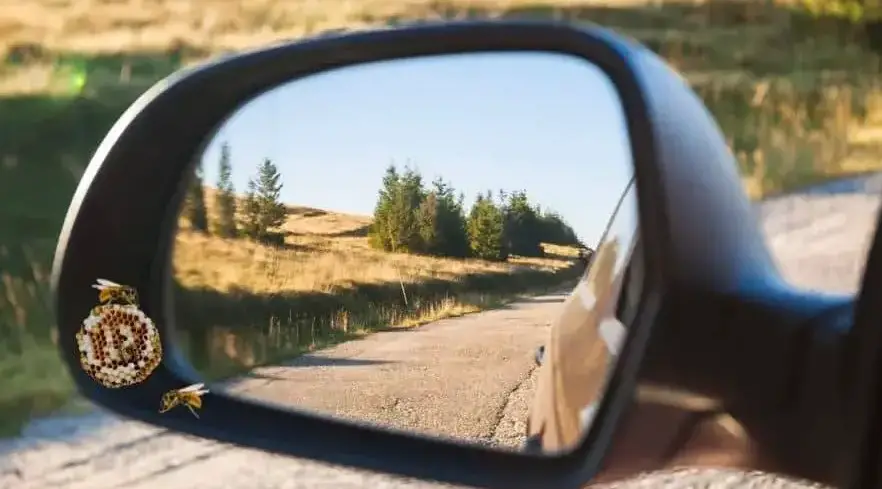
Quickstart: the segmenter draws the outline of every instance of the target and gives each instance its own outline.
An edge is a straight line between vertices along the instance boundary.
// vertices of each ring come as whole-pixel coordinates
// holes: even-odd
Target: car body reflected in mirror
[[[622,296],[623,282],[634,251],[638,220],[635,194],[631,185],[623,195],[600,242],[592,263],[575,287],[551,329],[550,342],[542,348],[542,365],[537,392],[528,425],[528,447],[545,451],[562,451],[575,445],[590,426],[607,381],[615,366],[615,361],[626,336],[627,328],[623,320],[628,311]],[[640,287],[631,274],[628,287]]]

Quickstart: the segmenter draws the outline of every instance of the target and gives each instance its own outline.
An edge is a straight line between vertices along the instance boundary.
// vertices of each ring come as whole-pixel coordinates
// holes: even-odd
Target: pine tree
[[[392,251],[392,227],[389,221],[392,202],[393,197],[396,193],[400,178],[394,163],[386,169],[379,192],[378,199],[375,206],[373,220],[369,232],[369,243],[373,248],[388,251]]]
[[[487,191],[487,194],[478,196],[470,212],[467,226],[471,253],[477,258],[495,261],[505,261],[508,257],[508,252],[504,243],[504,216],[501,209],[495,204],[491,193]]]
[[[274,163],[267,157],[259,166],[256,178],[249,180],[243,211],[244,217],[244,226],[246,234],[252,238],[260,241],[277,243],[279,239],[274,231],[283,225],[287,217],[287,208],[281,201],[281,190],[283,186],[280,180],[281,175]]]
[[[557,244],[561,245],[576,246],[580,244],[578,237],[572,227],[556,212],[547,209],[541,214],[540,221],[542,230],[542,234],[541,238],[542,242]]]
[[[261,221],[260,217],[261,213],[259,202],[257,196],[257,185],[255,179],[249,179],[245,196],[242,207],[241,216],[242,214],[241,227],[242,233],[249,238],[257,240],[261,238]]]
[[[442,179],[438,177],[432,184],[432,189],[428,193],[420,208],[420,234],[423,240],[424,252],[434,255],[452,257],[466,257],[469,253],[468,236],[466,228],[466,221],[462,206],[462,195],[457,200],[453,187]]]
[[[536,212],[535,207],[530,204],[526,191],[521,190],[507,193],[503,209],[505,225],[504,230],[504,238],[509,252],[520,256],[539,257],[545,255],[541,242],[543,231],[542,223]]]
[[[281,175],[278,169],[270,159],[265,159],[259,168],[257,189],[261,204],[263,219],[263,223],[267,230],[280,227],[284,224],[287,217],[287,208],[281,201],[281,190],[284,186],[281,182]]]
[[[438,195],[434,192],[429,192],[421,204],[418,210],[418,214],[417,225],[421,243],[421,252],[428,254],[439,255],[443,253],[443,232],[440,228],[439,221],[439,212],[440,214]]]
[[[370,233],[370,243],[376,248],[394,252],[419,252],[423,249],[419,223],[420,217],[420,207],[426,195],[423,187],[421,175],[415,170],[406,167],[404,173],[399,173],[393,164],[387,169],[383,179],[383,183],[375,210],[373,222]]]
[[[202,164],[200,162],[197,166],[193,177],[188,188],[185,204],[185,213],[193,231],[207,233],[208,229],[208,223],[205,200]]]
[[[217,187],[217,195],[216,200],[218,219],[216,226],[216,234],[222,237],[229,238],[237,237],[236,214],[236,200],[235,191],[232,180],[232,173],[230,153],[230,148],[228,143],[224,143],[221,147],[221,153],[219,161],[219,175]]]
[[[397,194],[393,200],[392,211],[393,218],[397,223],[397,231],[396,242],[398,251],[417,253],[421,252],[424,248],[420,234],[418,215],[419,209],[426,195],[420,173],[414,169],[406,167],[401,179]]]

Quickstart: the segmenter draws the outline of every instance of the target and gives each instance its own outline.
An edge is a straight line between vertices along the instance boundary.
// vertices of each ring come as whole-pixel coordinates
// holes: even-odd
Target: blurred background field
[[[631,36],[646,44],[684,74],[717,118],[739,162],[747,190],[756,198],[839,176],[879,170],[882,128],[882,96],[873,17],[850,2],[795,3],[743,0],[678,3],[665,2],[550,0],[381,0],[345,1],[291,0],[32,0],[0,7],[0,306],[0,431],[13,432],[24,417],[56,410],[70,399],[71,387],[54,351],[48,279],[55,242],[69,199],[95,147],[121,112],[150,85],[180,67],[231,52],[335,29],[355,29],[423,19],[483,17],[552,18],[596,22]]]

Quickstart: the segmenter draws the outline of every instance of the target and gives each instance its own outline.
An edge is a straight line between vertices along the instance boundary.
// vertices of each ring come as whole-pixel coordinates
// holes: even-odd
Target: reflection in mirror
[[[174,255],[176,332],[181,349],[215,392],[427,434],[464,439],[510,449],[563,449],[578,441],[589,424],[623,337],[629,305],[619,299],[637,228],[632,179],[633,170],[625,119],[614,85],[601,70],[577,58],[548,53],[483,53],[398,60],[343,68],[282,85],[243,105],[209,140],[180,215]]]

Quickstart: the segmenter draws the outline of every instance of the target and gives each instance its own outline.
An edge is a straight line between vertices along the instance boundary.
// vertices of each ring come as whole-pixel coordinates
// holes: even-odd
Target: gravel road
[[[0,488],[35,489],[144,489],[285,488],[334,489],[375,488],[428,489],[439,485],[346,469],[308,461],[276,456],[169,433],[97,411],[87,415],[47,419],[33,422],[19,439],[0,441]],[[882,174],[863,180],[837,183],[757,204],[757,213],[785,276],[799,285],[831,291],[856,291],[859,282],[861,267],[878,209]],[[534,338],[516,339],[505,337],[507,341],[494,354],[502,366],[494,365],[487,375],[487,386],[492,384],[493,402],[469,407],[503,413],[498,424],[462,424],[453,408],[478,386],[449,384],[450,391],[435,392],[445,420],[451,421],[460,433],[507,444],[517,441],[533,380],[523,362],[523,350]],[[622,489],[639,488],[805,488],[814,486],[766,474],[710,469],[685,469],[644,475],[602,487]],[[540,336],[554,303],[532,301],[511,309],[486,313],[494,320],[528,318],[517,326]],[[384,353],[390,359],[402,359],[436,351],[443,345],[404,336],[414,333],[390,333],[400,335],[400,339],[388,343],[402,349]],[[373,403],[402,408],[413,405],[415,393],[400,392],[373,385]],[[374,375],[364,366],[357,370],[330,369],[323,375],[352,382],[370,380]],[[355,402],[346,399],[347,387],[342,386],[336,401],[316,406],[345,413]],[[279,402],[286,401],[270,390],[271,379],[261,379],[251,386],[254,393]],[[426,329],[428,337],[467,326],[449,319]],[[293,366],[274,372],[296,382],[299,375]],[[343,345],[337,353],[359,356],[357,343]],[[373,367],[392,370],[403,368],[391,362]],[[467,354],[469,346],[462,344],[458,354]],[[406,350],[411,347],[424,349],[423,353]],[[512,392],[506,399],[499,396],[500,392]],[[481,321],[477,316],[462,321]],[[414,426],[432,431],[433,426]],[[375,415],[378,422],[390,419]]]
[[[513,392],[524,386],[534,369],[533,353],[546,339],[550,323],[566,297],[564,293],[529,298],[492,311],[439,321],[413,329],[375,333],[361,340],[349,342],[302,357],[285,365],[255,369],[247,379],[235,383],[235,391],[247,391],[246,396],[285,406],[305,407],[336,415],[424,433],[488,443],[502,443],[515,447],[520,445],[526,417],[526,403],[510,402]]]

